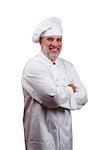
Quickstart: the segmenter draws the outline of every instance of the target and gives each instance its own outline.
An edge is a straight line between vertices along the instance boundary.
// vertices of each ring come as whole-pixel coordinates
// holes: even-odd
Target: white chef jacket
[[[24,123],[25,141],[26,146],[26,150],[72,150],[72,122],[70,110],[74,110],[79,109],[83,107],[87,101],[87,94],[86,89],[82,83],[73,65],[69,62],[61,58],[57,58],[56,62],[54,65],[51,60],[44,55],[41,50],[41,52],[33,58],[30,59],[25,66],[23,71],[22,78],[22,85],[25,103]],[[76,92],[74,93],[72,89],[69,85],[70,84],[74,84],[77,88]]]
[[[43,54],[42,51],[36,57],[30,60],[29,61],[24,69],[23,73],[23,77],[22,82],[24,82],[23,87],[24,89],[24,84],[28,86],[30,95],[35,99],[41,104],[44,105],[49,108],[53,108],[62,107],[68,109],[78,109],[80,108],[86,103],[87,99],[87,95],[86,90],[72,64],[69,62],[60,58],[57,59],[55,65],[53,65],[52,61]],[[72,84],[73,84],[77,87],[77,91],[74,93],[71,87],[67,85]],[[31,84],[29,84],[25,83],[27,82]],[[33,75],[32,73],[33,71]]]

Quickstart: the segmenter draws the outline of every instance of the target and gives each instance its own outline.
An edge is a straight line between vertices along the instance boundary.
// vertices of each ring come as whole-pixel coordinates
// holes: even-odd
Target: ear
[[[41,38],[40,36],[39,40],[40,46],[41,44],[42,36]]]

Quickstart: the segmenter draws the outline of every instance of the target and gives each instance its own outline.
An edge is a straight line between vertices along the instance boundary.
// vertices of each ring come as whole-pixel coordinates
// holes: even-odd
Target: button
[[[53,61],[53,65],[56,65],[55,61],[54,63]]]

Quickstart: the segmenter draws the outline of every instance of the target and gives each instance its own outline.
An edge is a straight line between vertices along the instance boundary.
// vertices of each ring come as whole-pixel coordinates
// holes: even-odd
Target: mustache
[[[50,50],[55,49],[60,50],[61,46],[59,45],[60,46],[50,45],[48,46]]]

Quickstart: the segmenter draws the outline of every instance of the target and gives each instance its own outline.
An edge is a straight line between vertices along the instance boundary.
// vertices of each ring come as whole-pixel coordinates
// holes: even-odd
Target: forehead
[[[52,39],[62,38],[62,36],[60,35],[55,36],[57,35],[49,35],[51,36],[46,36],[42,37],[43,39],[54,38]]]

